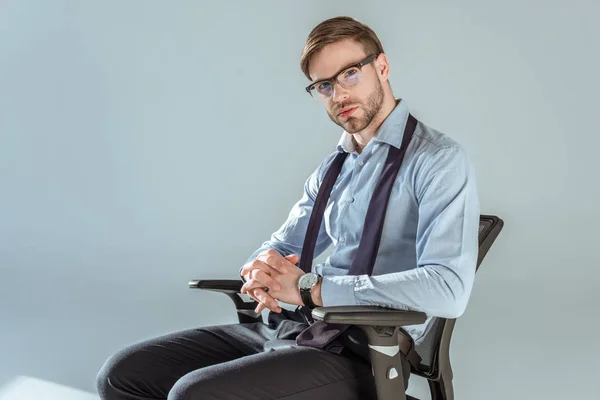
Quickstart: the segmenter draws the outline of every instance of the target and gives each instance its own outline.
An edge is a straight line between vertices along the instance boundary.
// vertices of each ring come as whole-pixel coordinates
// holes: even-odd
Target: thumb
[[[288,261],[289,261],[294,264],[297,264],[299,260],[299,256],[295,254],[292,254],[285,257]]]

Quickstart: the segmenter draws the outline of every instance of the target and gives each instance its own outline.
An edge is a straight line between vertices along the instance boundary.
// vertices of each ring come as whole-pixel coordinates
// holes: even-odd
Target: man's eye
[[[351,77],[355,75],[358,72],[356,68],[353,68],[348,70],[344,73],[345,78],[346,77]]]
[[[317,85],[316,89],[318,93],[323,94],[321,95],[329,96],[332,91],[332,86],[329,82],[325,82],[327,83],[324,83]]]

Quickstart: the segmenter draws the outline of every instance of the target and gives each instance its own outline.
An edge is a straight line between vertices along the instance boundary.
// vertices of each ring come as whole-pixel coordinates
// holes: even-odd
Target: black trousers
[[[368,351],[366,336],[358,328],[348,330],[340,339],[344,345],[344,350],[339,354],[302,346],[277,346],[287,340],[293,340],[307,326],[299,310],[291,311],[283,309],[282,313],[269,313],[268,323],[236,324],[204,327],[175,333],[138,343],[123,349],[108,359],[100,370],[97,379],[98,392],[102,400],[137,400],[158,399],[181,400],[213,399],[240,400],[267,400],[271,399],[302,400],[336,399],[361,400],[376,399],[374,382]],[[403,374],[407,386],[410,373],[408,361],[403,360]]]

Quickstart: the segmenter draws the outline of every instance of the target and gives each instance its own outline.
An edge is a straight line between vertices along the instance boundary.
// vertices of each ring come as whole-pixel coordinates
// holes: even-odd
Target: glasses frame
[[[340,84],[340,86],[345,87],[339,80],[339,77],[342,73],[351,68],[359,68],[362,72],[362,67],[363,67],[371,63],[378,57],[380,53],[376,54],[371,54],[361,61],[357,63],[349,65],[343,68],[330,78],[324,79],[319,80],[308,85],[305,89],[312,98],[315,98],[311,92],[315,85],[325,82],[330,82],[334,87],[336,82]]]

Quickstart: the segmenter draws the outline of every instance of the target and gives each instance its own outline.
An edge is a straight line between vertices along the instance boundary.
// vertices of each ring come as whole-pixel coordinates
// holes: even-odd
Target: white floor
[[[91,400],[99,400],[98,395],[80,390],[35,378],[22,376],[16,378],[0,388],[0,400]]]

